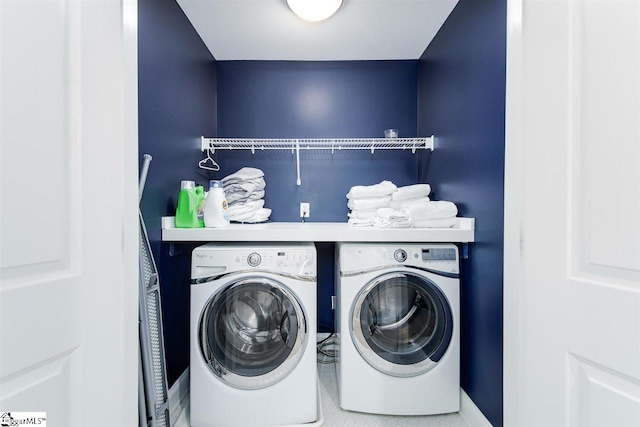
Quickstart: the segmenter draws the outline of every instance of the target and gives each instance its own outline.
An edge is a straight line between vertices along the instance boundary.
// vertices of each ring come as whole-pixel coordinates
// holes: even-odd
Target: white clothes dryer
[[[244,244],[230,243],[210,243],[195,249],[192,254],[192,268],[190,331],[190,421],[192,427],[219,426],[274,426],[309,423],[317,419],[316,318],[317,285],[316,280],[316,251],[313,243]]]
[[[459,307],[459,262],[457,246],[449,244],[374,243],[343,243],[336,246],[336,329],[338,342],[337,375],[340,405],[343,409],[361,412],[394,415],[424,415],[457,412],[460,406],[459,365],[460,354]]]

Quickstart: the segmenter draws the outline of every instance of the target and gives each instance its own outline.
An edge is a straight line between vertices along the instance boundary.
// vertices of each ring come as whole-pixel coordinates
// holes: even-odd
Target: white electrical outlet
[[[310,215],[310,203],[300,203],[300,218],[308,218]]]

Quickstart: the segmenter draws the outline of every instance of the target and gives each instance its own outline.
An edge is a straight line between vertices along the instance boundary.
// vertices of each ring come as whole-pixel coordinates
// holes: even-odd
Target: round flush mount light
[[[324,20],[332,16],[339,9],[342,4],[342,0],[286,0],[288,6],[296,15],[305,20],[315,22]]]

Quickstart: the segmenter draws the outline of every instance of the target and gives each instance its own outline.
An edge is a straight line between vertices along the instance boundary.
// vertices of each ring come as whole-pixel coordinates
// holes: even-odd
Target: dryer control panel
[[[360,271],[367,271],[395,265],[411,266],[448,274],[459,274],[459,259],[458,248],[452,244],[437,244],[393,243],[365,244],[345,243],[341,244],[340,269],[344,273]]]
[[[422,251],[422,261],[457,261],[457,252],[455,248],[423,248]]]

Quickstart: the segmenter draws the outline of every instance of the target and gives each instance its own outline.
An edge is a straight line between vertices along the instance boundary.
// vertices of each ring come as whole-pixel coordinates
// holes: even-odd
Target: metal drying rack
[[[348,150],[369,150],[372,155],[378,150],[410,150],[413,154],[418,150],[434,150],[434,136],[427,137],[413,138],[355,138],[299,139],[273,139],[251,138],[213,138],[201,137],[201,149],[204,153],[207,149],[212,155],[217,150],[250,150],[254,155],[256,151],[273,150],[291,150],[292,155],[296,155],[297,185],[301,185],[299,156],[300,150],[330,150],[332,155],[337,151]]]

